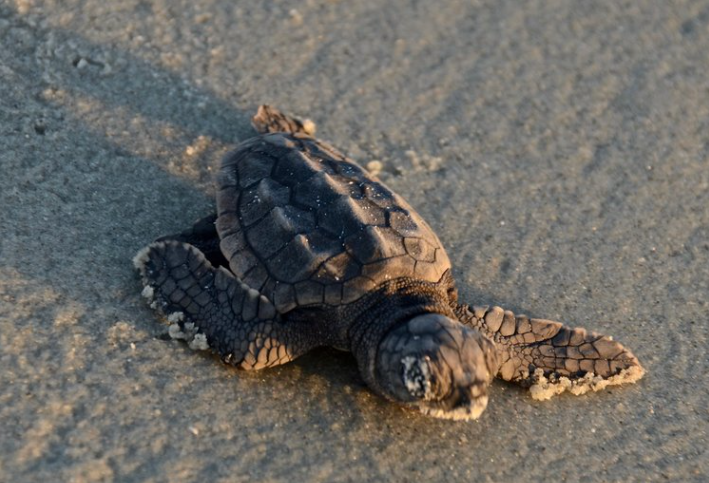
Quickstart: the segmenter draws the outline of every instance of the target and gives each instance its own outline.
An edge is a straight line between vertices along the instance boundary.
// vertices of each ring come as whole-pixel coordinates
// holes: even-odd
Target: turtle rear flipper
[[[283,132],[293,134],[300,133],[311,137],[317,129],[314,122],[308,119],[304,120],[289,116],[270,106],[266,105],[260,105],[257,112],[252,118],[251,121],[252,126],[261,134]]]
[[[247,369],[258,369],[278,365],[292,360],[312,347],[303,330],[295,324],[283,323],[273,304],[265,297],[243,283],[223,267],[214,268],[199,250],[188,244],[173,240],[166,240],[153,243],[139,252],[134,259],[134,264],[141,274],[144,285],[143,295],[149,299],[151,307],[162,312],[171,324],[169,331],[171,337],[186,340],[191,348],[199,350],[210,349],[221,357],[223,361]]]
[[[501,363],[497,377],[529,386],[534,399],[548,399],[565,391],[580,395],[591,390],[598,391],[610,385],[637,382],[644,374],[644,370],[635,356],[621,344],[606,336],[588,332],[582,328],[571,328],[558,322],[540,319],[531,319],[523,315],[518,316],[499,307],[475,307],[459,306],[457,313],[462,323],[474,326],[493,339],[498,349],[498,356]]]
[[[161,237],[154,241],[158,242],[172,240],[189,244],[193,246],[204,255],[209,262],[215,267],[223,266],[228,268],[229,264],[220,249],[220,240],[215,225],[218,214],[214,213],[197,220],[192,227],[180,233]]]

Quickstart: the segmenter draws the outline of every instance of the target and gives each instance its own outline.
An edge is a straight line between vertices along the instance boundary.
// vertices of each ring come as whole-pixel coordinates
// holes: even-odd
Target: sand
[[[1,481],[496,481],[706,481],[709,476],[709,316],[709,3],[705,1],[589,2],[527,1],[309,1],[301,2],[20,0],[0,3],[0,469]],[[575,397],[567,393],[541,403],[516,386],[498,382],[492,385],[488,409],[476,423],[435,420],[382,401],[363,385],[351,355],[320,349],[289,365],[258,373],[238,372],[171,339],[145,303],[131,259],[142,246],[159,235],[180,230],[212,209],[214,169],[221,155],[251,134],[248,118],[260,103],[269,103],[317,122],[318,134],[363,163],[378,160],[382,178],[420,210],[448,248],[463,299],[478,304],[497,304],[528,316],[555,319],[614,336],[633,350],[648,371],[640,382]]]

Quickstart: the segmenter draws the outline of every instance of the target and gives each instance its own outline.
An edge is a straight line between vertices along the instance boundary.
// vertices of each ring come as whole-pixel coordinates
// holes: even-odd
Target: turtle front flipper
[[[637,382],[644,374],[644,370],[635,356],[621,344],[606,336],[588,332],[582,328],[570,328],[558,322],[540,319],[531,319],[523,315],[516,315],[499,307],[469,307],[461,304],[456,311],[460,321],[480,330],[495,342],[501,364],[498,373],[498,377],[530,386],[532,398],[543,400],[566,391],[579,395],[592,390],[597,391],[611,385]]]
[[[270,106],[266,105],[260,105],[257,112],[252,118],[251,121],[252,126],[261,134],[283,132],[293,134],[299,133],[304,135],[311,136],[315,134],[316,128],[315,123],[309,119],[303,120],[289,116]]]
[[[151,307],[162,312],[170,323],[169,333],[173,338],[185,340],[191,348],[199,350],[209,349],[220,356],[223,361],[247,369],[258,369],[275,366],[292,360],[310,349],[312,345],[306,337],[307,332],[296,324],[285,324],[271,302],[258,292],[241,282],[223,267],[214,268],[200,251],[191,245],[172,240],[153,242],[134,257],[134,264],[140,272],[144,286],[143,295],[149,299]]]

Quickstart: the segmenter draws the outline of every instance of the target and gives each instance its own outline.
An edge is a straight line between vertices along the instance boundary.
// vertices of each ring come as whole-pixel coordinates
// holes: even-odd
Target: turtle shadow
[[[38,64],[29,66],[17,64],[16,72],[32,94],[30,102],[36,106],[36,115],[30,116],[25,127],[28,136],[38,144],[56,144],[57,156],[31,159],[31,153],[26,153],[26,164],[47,174],[21,181],[20,187],[32,188],[32,198],[8,207],[8,217],[26,223],[16,242],[21,247],[5,264],[25,277],[51,286],[66,297],[88,306],[107,303],[128,309],[133,317],[144,311],[139,295],[139,286],[130,261],[137,250],[156,237],[186,228],[196,219],[214,209],[211,191],[203,185],[211,182],[211,171],[218,161],[216,150],[203,152],[194,162],[199,174],[182,176],[168,166],[162,157],[131,146],[131,138],[115,134],[122,129],[131,132],[133,119],[140,118],[145,126],[154,126],[157,132],[152,136],[156,148],[190,147],[194,140],[201,137],[227,148],[253,134],[250,124],[251,112],[244,112],[208,88],[195,86],[178,74],[145,61],[117,47],[98,44],[74,32],[51,27],[39,30]],[[41,225],[31,220],[55,219],[54,232],[60,236],[48,245],[41,241]],[[103,279],[104,285],[87,280],[87,269],[82,260],[91,260],[92,280]],[[329,369],[317,365],[314,358],[306,358],[301,364],[305,367],[315,363],[313,372]],[[356,369],[353,359],[336,355],[335,360]],[[165,331],[157,325],[149,331],[156,337]],[[475,300],[486,300],[485,294],[473,290]],[[24,24],[20,15],[11,15],[13,23]],[[160,140],[160,127],[164,128],[166,141]],[[99,324],[99,318],[86,323]]]
[[[44,279],[56,288],[67,289],[52,273],[62,259],[65,269],[77,268],[76,278],[87,270],[71,263],[83,251],[93,251],[90,260],[102,270],[121,265],[118,276],[124,283],[132,269],[129,262],[136,250],[155,237],[187,226],[211,207],[212,167],[219,162],[218,149],[195,148],[195,140],[202,140],[202,145],[216,144],[225,149],[252,135],[250,116],[208,88],[195,86],[182,76],[136,57],[121,48],[95,43],[74,32],[52,27],[40,28],[26,23],[21,14],[0,12],[10,20],[12,27],[37,29],[36,64],[11,59],[7,66],[23,89],[28,113],[16,132],[25,135],[25,140],[17,142],[19,149],[15,168],[19,174],[18,189],[31,196],[7,206],[6,217],[17,220],[18,246],[26,239],[34,250],[18,250],[3,264],[29,277]],[[49,215],[54,219],[53,230],[59,237],[46,244],[34,243],[40,235],[38,223],[21,224],[23,220],[40,219]],[[162,152],[173,150],[182,147],[191,158],[191,164],[168,159]],[[131,139],[135,119],[146,129],[145,138]],[[53,156],[43,156],[42,149],[53,151]],[[152,143],[138,146],[150,137]]]
[[[5,245],[14,253],[3,265],[28,282],[27,289],[38,293],[50,287],[56,295],[55,304],[76,304],[77,328],[95,353],[85,355],[94,365],[109,356],[127,357],[133,344],[155,346],[165,331],[140,298],[140,284],[130,262],[137,250],[158,236],[188,227],[191,222],[214,209],[207,182],[211,180],[211,169],[218,161],[217,150],[204,149],[191,157],[191,163],[174,166],[159,151],[173,152],[177,146],[187,150],[200,136],[224,149],[251,135],[250,115],[209,89],[195,86],[178,74],[145,61],[115,47],[97,44],[75,33],[57,28],[39,28],[37,64],[8,64],[28,92],[21,100],[32,109],[21,130],[27,137],[17,143],[18,165],[8,166],[23,177],[17,180],[22,191],[3,213],[8,227]],[[369,394],[352,356],[329,349],[318,349],[295,361],[289,375],[299,372],[303,380],[325,379],[328,390],[348,394],[337,400],[341,408],[361,403],[360,394]],[[38,318],[28,321],[47,333],[35,342],[50,349],[56,342],[51,321],[64,317],[59,309],[47,307],[48,321]],[[116,352],[101,353],[106,338],[116,331]],[[467,294],[486,301],[486,295],[466,286]],[[52,239],[45,238],[46,224],[41,220],[52,220]],[[136,119],[151,132],[141,133],[132,124]],[[122,320],[138,321],[131,330],[125,329]],[[194,172],[181,175],[180,168],[191,167]],[[318,395],[315,385],[301,384]],[[22,18],[15,15],[11,21],[22,25]],[[57,368],[63,361],[59,354],[56,359]],[[147,136],[133,140],[133,133]],[[267,379],[280,373],[269,372]]]

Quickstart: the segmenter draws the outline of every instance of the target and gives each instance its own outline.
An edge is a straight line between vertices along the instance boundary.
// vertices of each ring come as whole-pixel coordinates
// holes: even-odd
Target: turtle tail
[[[530,387],[533,398],[543,400],[566,391],[579,395],[591,390],[598,391],[608,386],[635,382],[642,378],[645,371],[631,351],[610,337],[586,331],[582,328],[572,328],[557,322],[518,315],[498,307],[478,307],[458,306],[457,315],[464,324],[474,326],[495,341],[501,363],[498,372],[498,377]]]

